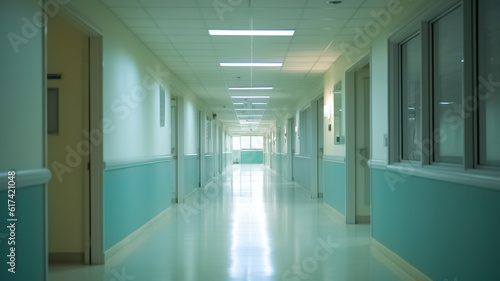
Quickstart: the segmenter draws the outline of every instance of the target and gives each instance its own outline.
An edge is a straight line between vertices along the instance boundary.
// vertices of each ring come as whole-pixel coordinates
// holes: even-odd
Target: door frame
[[[316,141],[317,157],[316,161],[317,165],[317,171],[316,175],[317,177],[317,181],[318,197],[321,198],[323,197],[324,189],[324,178],[323,167],[324,145],[324,103],[323,90],[320,97],[321,98],[316,99],[317,107],[316,120],[316,128],[317,126],[316,135]]]
[[[357,62],[345,72],[345,77],[346,85],[345,89],[346,121],[346,143],[345,141],[346,149],[346,209],[346,224],[356,224],[356,136],[356,131],[355,127],[356,117],[356,72],[371,62],[370,55],[368,54]]]
[[[85,212],[84,223],[84,230],[86,234],[84,238],[84,260],[85,264],[104,264],[105,260],[104,255],[103,232],[103,173],[104,169],[103,148],[103,139],[104,135],[103,126],[103,37],[101,32],[76,12],[67,7],[61,7],[60,15],[82,29],[89,38],[89,91],[88,96],[89,100],[88,109],[88,127],[90,136],[94,132],[98,132],[100,139],[92,143],[90,139],[92,149],[89,158],[89,188],[85,188],[84,199]],[[43,46],[43,69],[44,81],[48,73],[47,68],[48,63],[47,54],[47,34],[48,30],[47,21],[44,21]],[[44,82],[44,94],[43,111],[46,121],[47,107],[47,83]],[[48,141],[47,132],[44,132],[44,140],[45,162],[48,158]],[[48,198],[47,195],[45,201],[46,211],[48,207]],[[46,247],[48,253],[48,235],[47,233]]]

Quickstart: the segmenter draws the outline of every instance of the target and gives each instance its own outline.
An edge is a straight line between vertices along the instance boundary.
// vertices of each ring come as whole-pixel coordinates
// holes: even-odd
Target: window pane
[[[252,136],[251,139],[251,148],[254,149],[263,149],[263,137],[261,136]]]
[[[462,112],[463,88],[463,30],[462,7],[458,7],[437,21],[432,25],[433,37],[433,116],[434,130],[431,135],[434,136],[434,162],[459,163],[463,163],[464,132]]]
[[[250,143],[250,136],[241,136],[241,149],[249,149],[251,148]]]
[[[500,81],[500,10],[500,1],[496,0],[483,0],[478,2],[478,69],[479,81],[478,96],[479,100],[478,117],[478,121],[479,137],[478,141],[479,153],[479,165],[500,166],[500,146],[498,142],[500,138],[500,89],[497,82]]]
[[[233,136],[232,140],[233,144],[233,150],[240,150],[240,137],[238,136]]]
[[[421,37],[419,34],[401,45],[401,89],[402,93],[401,104],[401,116],[402,120],[401,124],[402,142],[402,160],[413,160],[417,161],[421,160],[421,117],[421,74]]]

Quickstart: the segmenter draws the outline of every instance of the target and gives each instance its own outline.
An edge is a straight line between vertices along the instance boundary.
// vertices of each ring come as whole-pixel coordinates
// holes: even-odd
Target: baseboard
[[[388,248],[376,240],[377,239],[372,238],[371,248],[371,252],[373,256],[383,262],[399,277],[403,280],[414,281],[432,281],[431,279],[410,264],[398,255]]]
[[[117,254],[126,248],[135,241],[141,238],[146,236],[146,235],[156,224],[159,221],[168,214],[172,207],[169,207],[150,220],[135,231],[129,235],[113,246],[104,253],[105,259],[106,261],[110,259]]]
[[[368,214],[367,216],[356,216],[355,219],[355,223],[358,224],[370,224],[371,220],[371,218]]]
[[[308,198],[312,198],[312,194],[311,194],[310,190],[307,189],[302,186],[296,182],[292,182],[298,187],[299,187],[299,189],[303,191],[307,194]]]
[[[49,253],[48,256],[49,260],[49,264],[84,264],[85,262],[84,252],[62,252],[60,253]]]
[[[344,222],[346,221],[345,215],[344,215],[334,208],[328,204],[327,203],[323,203],[323,205],[329,214],[333,215],[336,219],[339,219]]]

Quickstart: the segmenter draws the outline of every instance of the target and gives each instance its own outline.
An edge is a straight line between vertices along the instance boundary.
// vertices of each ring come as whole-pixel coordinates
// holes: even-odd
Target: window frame
[[[478,142],[479,132],[477,103],[479,82],[477,65],[478,61],[477,46],[478,42],[477,23],[478,11],[477,6],[479,0],[463,0],[445,4],[444,1],[437,1],[419,16],[415,18],[389,38],[388,43],[389,57],[389,120],[388,159],[387,168],[403,175],[419,175],[425,177],[454,182],[459,182],[467,178],[471,181],[477,181],[476,185],[496,189],[500,189],[498,184],[500,180],[500,167],[479,165],[479,151]],[[432,86],[433,69],[432,54],[432,23],[437,21],[455,9],[462,5],[463,17],[463,57],[464,61],[463,70],[463,92],[462,99],[464,106],[466,100],[472,98],[476,103],[476,108],[468,118],[463,118],[464,130],[464,144],[463,163],[457,164],[433,162],[433,143],[434,139],[432,135],[433,125],[432,121],[433,109],[432,101],[433,97]],[[402,149],[402,96],[401,45],[418,35],[421,34],[421,57],[422,61],[421,90],[422,119],[421,126],[421,161],[403,160]],[[464,108],[461,113],[466,113]]]

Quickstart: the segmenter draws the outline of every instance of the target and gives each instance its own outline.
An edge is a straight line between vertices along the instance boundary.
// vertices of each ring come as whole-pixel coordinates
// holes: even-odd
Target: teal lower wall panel
[[[307,190],[310,190],[310,182],[311,160],[310,158],[298,157],[294,157],[293,167],[294,177],[294,181],[301,186]]]
[[[289,171],[288,160],[288,155],[284,154],[281,154],[281,176],[288,180],[291,180],[291,176]]]
[[[241,150],[241,164],[263,164],[263,151],[261,150]]]
[[[36,280],[46,280],[45,275],[45,270],[48,263],[47,254],[45,251],[45,220],[44,185],[38,185],[34,186],[18,188],[17,187],[14,200],[16,206],[15,213],[18,222],[7,222],[8,216],[7,204],[8,194],[7,190],[0,192],[0,197],[5,202],[0,206],[5,206],[2,210],[2,227],[0,230],[0,260],[2,267],[0,273],[0,280],[11,280],[15,281]],[[10,266],[6,263],[10,261],[10,248],[15,246],[15,274],[7,271]],[[7,227],[11,223],[15,223],[15,240],[15,244],[9,245],[8,238],[10,235],[10,231]]]
[[[171,177],[172,173],[173,165],[172,161],[143,165],[120,169],[105,171],[104,178],[104,188],[103,192],[104,200],[104,250],[106,251],[139,228],[171,205],[170,194],[173,182]]]
[[[372,217],[373,237],[425,274],[433,280],[500,280],[500,218],[500,195],[499,191],[412,176],[404,176],[388,171],[372,169]],[[394,179],[396,176],[404,178],[403,182],[397,182],[394,186],[390,186],[388,180]]]
[[[228,152],[230,153],[224,153],[224,168],[226,168],[232,165],[232,153]]]
[[[198,157],[188,157],[184,159],[184,185],[185,183],[184,190],[184,195],[187,195],[192,192],[197,188],[199,187],[200,179],[200,171],[199,173],[200,166],[199,168],[200,158]]]
[[[272,169],[278,173],[281,174],[281,159],[280,154],[272,154],[271,157],[271,169]]]
[[[345,163],[341,163],[324,160],[323,168],[324,186],[324,203],[326,203],[345,216],[346,214],[346,192],[347,188],[346,181],[346,167]]]
[[[212,155],[206,155],[205,158],[205,181],[208,181],[213,178],[214,174],[215,165],[214,160],[214,156]]]

